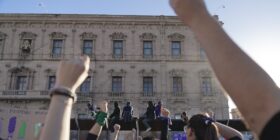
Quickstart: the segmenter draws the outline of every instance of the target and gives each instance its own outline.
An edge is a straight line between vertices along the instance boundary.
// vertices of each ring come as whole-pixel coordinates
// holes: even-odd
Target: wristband
[[[51,89],[50,93],[50,97],[52,97],[54,95],[59,95],[66,96],[72,98],[74,103],[77,101],[77,95],[75,93],[71,92],[71,90],[67,88],[63,87],[57,87],[59,88],[55,88]]]
[[[96,121],[100,126],[104,126],[108,115],[107,113],[99,111],[96,115]]]

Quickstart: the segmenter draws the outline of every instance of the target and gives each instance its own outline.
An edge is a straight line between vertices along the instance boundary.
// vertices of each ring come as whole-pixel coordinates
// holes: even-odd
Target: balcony
[[[4,91],[0,91],[0,100],[10,100],[8,99],[13,100],[50,100],[48,91],[43,91],[39,90],[41,91],[31,90],[6,90]]]
[[[154,92],[142,92],[142,96],[147,97],[153,97],[157,94]]]
[[[201,103],[204,104],[210,103],[214,103],[218,100],[216,99],[217,97],[213,95],[209,95],[207,96],[201,96]]]
[[[186,93],[182,92],[172,92],[171,95],[177,97],[181,97],[186,95]]]
[[[109,97],[120,97],[124,96],[124,92],[109,92]]]

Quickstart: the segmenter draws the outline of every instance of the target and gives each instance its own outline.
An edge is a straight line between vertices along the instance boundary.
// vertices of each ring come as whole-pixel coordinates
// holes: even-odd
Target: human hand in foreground
[[[80,56],[82,57],[69,61],[61,61],[58,67],[56,74],[56,83],[54,88],[58,88],[62,87],[63,88],[67,88],[70,90],[71,90],[74,94],[76,90],[80,85],[86,78],[88,76],[88,72],[90,63],[90,60],[88,56]]]
[[[203,15],[207,15],[208,13],[208,12],[205,5],[204,0],[170,0],[170,4],[173,9],[179,18],[185,22],[185,23],[189,25],[195,20],[201,16]]]

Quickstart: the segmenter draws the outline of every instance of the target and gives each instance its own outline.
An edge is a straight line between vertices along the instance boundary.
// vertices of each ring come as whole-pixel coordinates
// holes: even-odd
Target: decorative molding
[[[169,71],[169,74],[172,76],[180,76],[181,77],[185,75],[186,73],[186,71],[185,70],[171,69],[173,70]]]
[[[143,69],[139,71],[139,74],[141,74],[141,76],[156,76],[158,72],[156,70],[152,69],[148,71],[144,69]]]
[[[21,66],[23,67],[14,67],[8,70],[8,72],[15,73],[23,73],[21,72],[25,73],[26,71],[26,73],[30,72],[34,72],[35,74],[36,71],[31,69],[27,67]]]
[[[124,40],[128,37],[126,35],[121,32],[115,32],[109,36],[112,38],[110,39],[115,40]]]
[[[44,70],[45,73],[54,74],[56,73],[56,70],[55,70],[48,68]]]
[[[168,38],[173,41],[181,41],[185,39],[185,36],[181,34],[177,33],[174,33],[170,35],[169,34]]]
[[[143,34],[139,36],[141,40],[155,40],[156,39],[156,35],[155,35],[151,33],[143,33]]]
[[[115,69],[111,69],[107,72],[111,74],[111,76],[125,76],[127,72],[125,70],[121,69],[119,71],[113,70]]]
[[[31,32],[23,32],[19,34],[20,38],[23,39],[34,39],[38,36],[37,35]]]
[[[0,39],[5,39],[7,36],[5,33],[1,32],[0,33]]]
[[[81,39],[96,39],[97,37],[98,36],[90,32],[85,32],[80,35]]]
[[[201,77],[208,77],[212,75],[212,72],[209,70],[206,69],[204,70],[199,71],[200,78]]]
[[[54,32],[49,35],[51,38],[60,39],[64,39],[68,36],[67,35],[60,32]]]

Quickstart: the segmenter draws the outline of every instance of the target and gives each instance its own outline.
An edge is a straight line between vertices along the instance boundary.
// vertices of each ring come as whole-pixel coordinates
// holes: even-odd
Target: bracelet
[[[106,122],[106,120],[108,116],[108,114],[104,112],[99,111],[96,115],[96,121],[100,126],[104,126]]]
[[[50,93],[50,97],[52,97],[54,95],[60,95],[72,98],[74,102],[74,104],[77,100],[77,95],[75,93],[71,92],[71,90],[67,88],[63,87],[57,87],[59,88],[55,88],[51,89]]]

